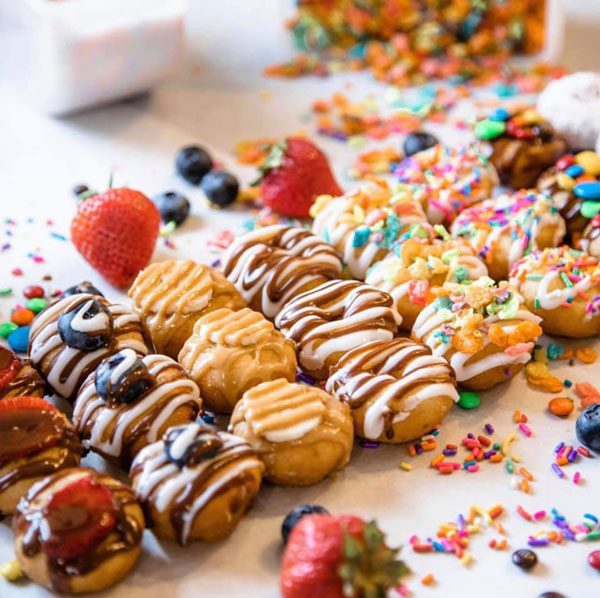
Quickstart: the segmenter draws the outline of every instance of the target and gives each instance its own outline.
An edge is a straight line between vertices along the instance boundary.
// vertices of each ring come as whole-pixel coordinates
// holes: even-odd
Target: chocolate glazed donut
[[[284,303],[294,296],[326,281],[340,276],[342,268],[341,259],[330,245],[322,241],[308,230],[280,225],[273,225],[262,229],[258,229],[239,238],[231,245],[224,259],[224,274],[236,287],[251,308],[261,312],[269,319],[274,319]]]

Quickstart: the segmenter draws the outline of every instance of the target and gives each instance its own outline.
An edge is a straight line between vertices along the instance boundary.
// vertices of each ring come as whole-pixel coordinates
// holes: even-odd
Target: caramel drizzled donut
[[[403,338],[399,338],[389,341],[375,341],[356,348],[346,354],[333,369],[327,383],[326,390],[351,407],[357,436],[373,440],[396,443],[406,442],[421,436],[438,425],[450,410],[453,402],[458,401],[454,371],[442,357],[434,356],[428,346]]]
[[[235,408],[230,423],[230,431],[244,438],[257,452],[266,467],[265,475],[271,482],[287,485],[307,485],[316,483],[334,471],[343,468],[349,461],[353,440],[352,420],[347,407],[319,388],[290,383],[282,378],[256,386],[247,391]]]
[[[311,375],[319,379],[326,379],[331,366],[336,364],[340,357],[347,351],[372,340],[391,340],[396,334],[402,318],[395,309],[393,300],[389,294],[358,281],[333,280],[325,283],[292,299],[280,313],[276,320],[276,326],[288,337],[297,343],[299,364]]]
[[[169,429],[161,440],[144,448],[133,462],[130,474],[133,487],[145,506],[154,534],[175,540],[183,546],[194,540],[214,541],[224,538],[232,532],[251,504],[260,487],[263,466],[250,446],[239,437],[223,432],[214,431],[199,424],[194,423]]]
[[[120,581],[134,565],[141,551],[141,544],[144,527],[144,516],[132,489],[110,477],[86,468],[70,468],[58,472],[42,480],[33,486],[19,504],[13,522],[15,552],[22,569],[30,579],[54,592],[77,594],[100,591]]]
[[[224,260],[224,273],[235,286],[251,308],[261,312],[269,319],[273,320],[281,308],[289,299],[328,280],[340,277],[342,268],[341,260],[332,247],[305,229],[280,225],[272,225],[246,234],[236,239],[229,248]]]
[[[44,397],[45,383],[39,374],[32,366],[29,360],[23,360],[12,351],[4,347],[0,347],[0,399],[13,397],[24,396]]]
[[[47,308],[38,315],[31,326],[29,349],[32,364],[43,375],[50,386],[56,393],[67,399],[73,399],[84,380],[104,358],[124,348],[129,348],[141,354],[147,354],[150,350],[149,344],[146,340],[139,317],[126,306],[111,304],[102,297],[85,294],[75,294],[64,298]]]
[[[364,281],[368,268],[389,254],[395,241],[413,224],[426,222],[426,217],[421,206],[421,202],[413,198],[412,194],[408,189],[398,190],[384,183],[372,184],[362,187],[341,197],[319,196],[310,210],[314,219],[312,231],[332,245],[342,256],[352,277]]]
[[[460,386],[476,390],[485,390],[514,377],[531,358],[531,352],[542,330],[539,324],[542,320],[525,307],[523,297],[505,282],[496,286],[491,279],[485,277],[469,284],[447,283],[438,290],[438,298],[422,310],[413,325],[412,338],[429,346],[435,356],[444,357],[455,371],[456,379]]]
[[[77,433],[64,414],[51,404],[38,397],[15,397],[4,399],[0,404],[0,514],[12,514],[19,500],[36,481],[62,469],[79,465],[82,448]]]
[[[283,336],[263,315],[246,307],[236,312],[223,308],[209,313],[196,322],[192,336],[187,340],[179,355],[179,361],[200,388],[205,407],[211,411],[221,413],[229,413],[246,390],[262,382],[283,377],[292,382],[295,378],[297,361],[294,344]]]
[[[187,375],[178,363],[166,356],[160,355],[148,355],[142,358],[130,349],[125,349],[100,364],[98,370],[87,378],[79,392],[73,413],[73,420],[85,446],[127,469],[133,457],[145,446],[160,439],[165,430],[170,426],[195,421],[202,404],[197,386]]]
[[[192,333],[195,322],[203,315],[215,309],[225,307],[236,310],[245,306],[244,300],[232,285],[218,272],[206,265],[196,263],[191,260],[169,260],[151,264],[138,275],[129,291],[134,307],[140,314],[145,328],[151,337],[157,351],[175,359],[187,339]]]

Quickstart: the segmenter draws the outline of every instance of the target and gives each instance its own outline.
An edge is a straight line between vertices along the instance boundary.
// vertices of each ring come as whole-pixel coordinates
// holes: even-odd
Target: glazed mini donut
[[[600,209],[600,154],[592,151],[583,151],[574,155],[568,154],[561,157],[553,167],[543,173],[537,183],[537,188],[542,192],[550,194],[566,222],[568,235],[575,243],[591,218],[595,216]]]
[[[593,72],[576,72],[554,80],[549,83],[539,96],[537,102],[537,109],[554,127],[566,140],[572,148],[585,149],[593,149],[600,132],[600,74]]]
[[[438,290],[438,298],[426,307],[418,316],[412,329],[412,338],[429,346],[435,356],[444,357],[454,369],[459,386],[475,390],[486,390],[513,377],[531,358],[531,352],[538,337],[542,334],[541,319],[526,308],[523,298],[505,282],[496,287],[491,279],[485,277],[469,284],[447,283]]]
[[[235,408],[230,423],[229,430],[246,440],[255,450],[265,466],[265,477],[275,484],[302,486],[314,484],[343,467],[349,462],[354,436],[352,420],[349,408],[326,392],[316,387],[290,383],[285,378],[260,384],[247,391]]]
[[[390,294],[394,300],[396,309],[402,318],[400,328],[409,331],[422,308],[433,299],[431,291],[447,282],[462,282],[466,280],[476,280],[488,274],[487,268],[475,254],[474,250],[467,241],[461,238],[453,239],[441,225],[434,227],[428,224],[418,224],[412,226],[405,236],[398,241],[393,253],[370,269],[365,282]]]
[[[236,239],[229,248],[224,258],[224,273],[235,286],[251,308],[262,313],[272,321],[285,303],[291,298],[326,281],[340,276],[342,268],[341,260],[333,248],[305,229],[280,225],[272,225],[248,233]]]
[[[143,330],[139,317],[127,307],[110,303],[102,297],[85,294],[75,294],[63,298],[40,313],[31,325],[29,351],[32,364],[40,372],[54,392],[68,400],[73,400],[85,379],[104,358],[124,348],[129,348],[141,354],[147,354],[151,349]]]
[[[330,367],[336,364],[344,353],[366,342],[374,340],[391,340],[397,333],[401,318],[394,306],[394,301],[389,294],[359,281],[349,280],[333,280],[325,283],[296,297],[284,306],[276,320],[276,326],[289,338],[297,344],[298,360],[302,368],[310,375],[321,380],[327,378]]]
[[[498,176],[493,166],[477,146],[468,146],[453,148],[439,144],[431,148],[417,153],[401,162],[395,173],[400,182],[408,185],[417,200],[421,201],[428,219],[432,224],[451,223],[462,210],[476,203],[491,198],[494,187],[498,185]]]
[[[0,399],[21,396],[44,397],[45,383],[38,372],[33,368],[29,360],[23,360],[12,351],[4,347],[0,346]]]
[[[205,315],[197,321],[192,335],[186,342],[179,355],[179,362],[187,371],[200,388],[205,408],[215,413],[230,413],[245,391],[259,383],[279,378],[295,381],[297,363],[294,344],[283,336],[263,315],[246,307],[236,312],[223,308]]]
[[[70,468],[58,472],[36,483],[18,505],[13,521],[14,543],[17,560],[27,577],[49,590],[63,594],[77,594],[97,592],[116,584],[133,568],[140,554],[144,522],[143,512],[131,488],[110,477],[86,468]]]
[[[582,235],[577,244],[577,248],[586,252],[595,257],[600,259],[600,215],[597,215],[590,221],[584,230]]]
[[[215,542],[229,536],[250,507],[260,488],[263,466],[250,446],[239,437],[223,432],[213,430],[196,423],[171,428],[164,434],[162,439],[144,448],[135,459],[130,472],[133,488],[144,505],[149,525],[157,536],[177,541],[180,545],[185,546],[191,541]]]
[[[542,172],[553,165],[567,150],[567,143],[538,112],[527,106],[510,112],[502,108],[496,110],[487,118],[479,121],[475,128],[475,136],[481,140],[489,141],[491,148],[490,161],[496,168],[502,183],[516,189],[533,187]]]
[[[384,181],[363,186],[356,190],[341,197],[319,196],[311,208],[311,214],[314,218],[312,229],[314,233],[333,245],[343,258],[351,277],[363,281],[369,267],[389,254],[394,243],[412,224],[426,222],[426,218],[419,201],[415,200],[407,189],[400,191],[390,188]]]
[[[566,231],[565,223],[551,197],[529,190],[521,190],[511,195],[502,195],[493,200],[485,201],[462,212],[454,222],[451,229],[453,236],[466,239],[485,263],[491,277],[498,281],[506,279],[513,264],[523,256],[538,248],[553,247],[561,243]]]
[[[90,374],[79,391],[73,413],[73,421],[82,439],[84,446],[127,470],[134,456],[145,446],[158,440],[168,427],[194,421],[199,413],[202,404],[197,386],[178,363],[166,356],[153,354],[142,357],[130,349],[124,349],[102,362],[95,373]]]
[[[365,344],[346,353],[333,369],[327,381],[326,390],[351,407],[356,436],[371,440],[392,443],[403,443],[422,436],[440,424],[455,402],[459,400],[454,372],[450,366],[442,357],[434,356],[429,346],[404,338],[397,338],[390,341],[376,341]]]
[[[588,337],[600,334],[600,266],[598,258],[566,246],[533,252],[516,264],[511,272],[510,281],[524,297],[526,306],[542,319],[542,327],[545,333],[574,338]]]
[[[152,340],[157,352],[176,359],[184,343],[192,333],[195,322],[205,314],[213,310],[225,307],[235,310],[245,307],[245,302],[233,286],[217,271],[204,264],[198,264],[191,260],[168,260],[151,264],[139,273],[128,292],[135,309],[139,312],[144,326]]]
[[[12,514],[19,500],[36,481],[62,469],[79,465],[82,448],[77,433],[64,414],[48,402],[38,397],[21,396],[3,399],[0,404],[0,515]]]

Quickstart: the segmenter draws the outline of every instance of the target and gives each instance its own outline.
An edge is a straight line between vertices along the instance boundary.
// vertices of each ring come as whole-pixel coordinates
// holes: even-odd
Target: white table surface
[[[52,273],[57,288],[90,278],[114,300],[123,297],[106,285],[69,244],[50,237],[50,231],[66,234],[76,205],[69,191],[78,181],[102,188],[113,170],[117,184],[126,184],[151,194],[171,188],[185,192],[193,202],[193,214],[174,238],[177,250],[169,250],[160,241],[153,259],[184,257],[213,261],[205,243],[220,229],[238,230],[248,213],[210,210],[202,203],[200,191],[177,179],[173,172],[174,155],[181,145],[200,141],[247,183],[254,171],[237,167],[230,151],[238,139],[280,135],[313,128],[306,118],[311,101],[353,85],[346,93],[357,97],[385,90],[364,74],[327,79],[265,80],[260,75],[263,66],[278,60],[288,50],[288,40],[280,25],[285,11],[277,0],[201,2],[194,1],[188,20],[189,57],[180,73],[149,96],[62,120],[47,118],[27,106],[13,85],[20,29],[7,17],[7,2],[0,3],[0,65],[4,75],[0,82],[0,222],[13,217],[17,226],[0,225],[0,245],[9,239],[13,248],[0,254],[0,287],[14,286],[17,296],[0,300],[0,321],[7,319],[21,287]],[[454,409],[441,428],[440,444],[459,441],[469,431],[481,434],[484,422],[492,422],[499,440],[515,429],[511,415],[517,407],[528,414],[535,437],[528,439],[519,434],[514,450],[536,477],[533,496],[511,490],[503,466],[483,464],[481,473],[440,476],[427,467],[431,455],[410,460],[404,447],[355,448],[351,464],[333,480],[303,490],[264,485],[255,506],[228,540],[213,546],[196,544],[184,549],[167,542],[160,544],[147,531],[140,563],[125,582],[105,594],[118,597],[276,596],[281,548],[278,531],[283,516],[295,505],[314,501],[334,512],[350,512],[378,520],[392,543],[406,545],[412,533],[425,537],[436,532],[438,524],[466,513],[472,503],[487,507],[501,502],[509,512],[500,519],[509,532],[510,551],[492,551],[486,543],[498,535],[489,530],[472,539],[473,564],[466,568],[450,555],[417,555],[407,548],[401,553],[415,574],[405,580],[415,596],[514,598],[532,598],[547,590],[561,591],[569,598],[600,597],[600,576],[586,564],[586,555],[600,544],[573,543],[536,549],[541,563],[526,575],[510,563],[511,550],[525,546],[528,534],[551,525],[525,523],[513,510],[518,503],[530,511],[555,507],[575,522],[586,512],[599,513],[600,480],[597,461],[584,460],[577,466],[586,482],[580,488],[550,472],[554,445],[561,440],[573,444],[575,415],[561,421],[544,411],[550,395],[529,389],[522,374],[512,382],[484,394],[482,407],[471,412]],[[584,36],[594,29],[581,1],[572,4],[565,55],[570,66],[590,67],[593,53]],[[318,138],[318,143],[329,153],[342,185],[350,185],[344,174],[354,153],[343,144]],[[553,370],[559,377],[600,382],[597,366],[571,368],[563,362]],[[0,596],[26,598],[48,594],[31,583],[14,586],[0,579]],[[12,558],[10,528],[0,523],[0,562]],[[458,132],[446,126],[434,130],[446,142],[458,141]],[[439,584],[425,589],[418,580],[431,571]],[[36,265],[27,255],[35,251],[44,256],[46,262]],[[400,461],[410,461],[415,469],[407,473],[398,468]],[[22,279],[9,275],[15,265],[25,270]],[[401,143],[400,136],[383,142]],[[469,104],[459,107],[467,116]]]

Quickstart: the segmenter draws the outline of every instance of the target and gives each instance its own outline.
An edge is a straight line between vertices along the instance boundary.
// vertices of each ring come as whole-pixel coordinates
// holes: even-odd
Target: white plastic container
[[[28,64],[25,75],[25,88],[39,108],[50,114],[66,114],[136,94],[148,90],[169,75],[178,64],[183,51],[183,19],[185,8],[185,0],[25,0],[26,16]]]

